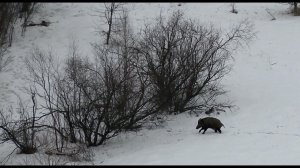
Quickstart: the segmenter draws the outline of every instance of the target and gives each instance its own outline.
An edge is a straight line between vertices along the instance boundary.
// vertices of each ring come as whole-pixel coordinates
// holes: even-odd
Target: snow
[[[161,13],[166,16],[179,9],[185,12],[185,15],[194,19],[199,23],[208,24],[212,23],[217,27],[227,30],[242,20],[247,19],[253,23],[256,32],[256,37],[247,47],[241,48],[234,53],[233,70],[223,79],[222,83],[228,92],[225,98],[231,100],[236,107],[231,111],[212,116],[219,118],[225,126],[222,130],[222,134],[217,134],[212,130],[208,129],[204,136],[195,129],[198,119],[207,116],[204,114],[199,116],[191,115],[187,113],[169,116],[163,126],[150,129],[145,128],[140,131],[123,133],[106,142],[103,146],[92,147],[95,153],[94,160],[80,164],[109,165],[279,165],[287,165],[300,164],[300,136],[299,129],[300,107],[299,103],[300,83],[299,73],[300,69],[300,55],[299,44],[300,34],[298,28],[300,24],[300,18],[288,13],[289,5],[281,3],[235,3],[238,14],[230,13],[231,8],[230,3],[184,3],[180,6],[175,3],[129,3],[125,4],[129,10],[129,17],[136,33],[146,23],[150,22]],[[10,65],[11,71],[0,73],[0,104],[4,106],[15,103],[16,98],[9,91],[19,92],[24,84],[25,68],[22,60],[31,52],[33,45],[46,49],[52,49],[54,53],[58,54],[60,59],[64,59],[67,55],[68,48],[73,39],[77,41],[84,57],[92,54],[90,43],[99,40],[96,34],[96,25],[101,22],[98,17],[94,16],[93,9],[98,8],[103,10],[103,3],[45,3],[38,17],[33,19],[38,20],[42,18],[52,22],[49,27],[29,27],[24,38],[17,34],[9,53],[15,57],[14,62]],[[14,145],[10,143],[0,144],[0,161],[14,149]],[[14,152],[7,164],[24,164],[25,155],[18,154]],[[266,8],[277,18],[271,22],[272,17],[267,13]]]

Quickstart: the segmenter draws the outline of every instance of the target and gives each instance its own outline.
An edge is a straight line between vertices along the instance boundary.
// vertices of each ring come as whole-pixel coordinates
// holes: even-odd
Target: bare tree
[[[117,30],[119,26],[118,26],[116,22],[118,19],[118,14],[121,10],[122,12],[123,4],[124,3],[117,3],[111,2],[113,3],[104,3],[104,11],[102,10],[95,10],[95,11],[101,19],[104,18],[104,24],[108,26],[107,30],[103,31],[99,31],[99,32],[101,36],[103,32],[104,33],[106,38],[105,43],[107,46],[110,42],[110,40],[114,32],[118,32],[120,30]],[[102,28],[102,25],[101,26]]]
[[[153,98],[146,92],[150,92],[148,78],[148,76],[143,75],[137,67],[138,57],[135,47],[135,41],[128,22],[128,17],[125,12],[121,22],[120,32],[114,40],[114,45],[103,46],[100,44],[94,44],[96,56],[94,63],[92,63],[87,59],[83,59],[78,52],[75,47],[73,48],[74,54],[67,60],[65,72],[65,76],[59,85],[58,98],[58,104],[65,109],[64,112],[69,111],[71,121],[79,132],[79,139],[84,142],[89,146],[95,146],[103,144],[107,140],[117,135],[122,131],[135,129],[140,127],[144,119],[156,112],[158,108],[153,107],[150,100]]]
[[[150,107],[148,98],[146,92],[148,88],[148,84],[145,76],[142,76],[136,66],[136,52],[134,49],[135,42],[128,21],[128,17],[125,11],[120,19],[120,31],[113,40],[114,42],[107,46],[103,46],[100,44],[93,44],[96,55],[95,64],[92,66],[80,66],[90,71],[84,77],[93,77],[87,80],[83,79],[79,81],[87,81],[82,84],[77,84],[83,92],[81,98],[82,100],[86,99],[89,103],[81,105],[82,109],[80,112],[90,116],[84,118],[87,120],[80,119],[75,123],[80,123],[79,128],[84,131],[85,139],[89,146],[94,146],[103,144],[105,141],[119,134],[119,132],[139,128],[141,123],[140,122],[153,112],[151,108],[147,109],[146,107]],[[78,75],[79,73],[72,73]],[[82,116],[83,114],[77,115]]]
[[[9,46],[11,45],[13,32],[15,23],[18,18],[19,11],[20,5],[19,3],[1,3],[0,6],[0,44],[1,48],[4,44],[7,44]]]
[[[13,57],[7,55],[7,48],[11,46],[14,29],[14,25],[18,17],[18,13],[19,5],[18,3],[1,3],[0,6],[0,71],[3,71],[12,60]]]
[[[53,133],[55,138],[54,141],[57,151],[62,152],[65,145],[65,141],[76,142],[76,137],[71,135],[74,135],[74,131],[72,125],[69,128],[69,123],[66,119],[68,112],[60,108],[57,100],[58,98],[57,94],[59,90],[58,85],[62,79],[61,74],[59,69],[60,67],[51,51],[46,53],[37,48],[35,48],[30,56],[25,58],[25,63],[30,75],[29,82],[31,83],[31,87],[36,91],[37,96],[40,101],[39,108],[42,112],[39,117],[37,117],[40,122],[35,127],[46,128]]]
[[[137,43],[133,32],[130,26],[130,22],[127,10],[123,9],[122,14],[118,20],[119,30],[122,31],[117,32],[111,42],[111,45],[106,47],[101,47],[101,45],[93,45],[96,52],[97,59],[100,65],[97,67],[103,67],[103,69],[98,72],[104,72],[105,79],[113,79],[109,81],[104,81],[106,89],[111,91],[112,96],[111,103],[112,109],[115,113],[114,117],[118,118],[114,124],[124,130],[130,130],[139,128],[147,117],[156,113],[159,109],[156,105],[151,103],[153,98],[149,92],[151,92],[150,88],[149,77],[143,73],[139,67],[139,56],[137,50]],[[116,89],[111,90],[112,88]]]
[[[84,143],[88,146],[98,146],[123,131],[133,130],[141,127],[148,118],[167,108],[172,112],[181,112],[201,106],[206,103],[214,101],[215,97],[223,93],[219,86],[219,81],[229,70],[226,61],[230,58],[231,50],[234,45],[251,39],[251,31],[247,24],[242,24],[222,38],[221,34],[212,28],[210,29],[197,25],[190,20],[183,20],[183,13],[176,12],[166,24],[161,16],[154,27],[145,27],[141,40],[137,41],[130,27],[128,14],[124,10],[122,15],[119,19],[119,31],[112,40],[110,45],[93,44],[96,59],[92,62],[87,58],[82,58],[77,45],[73,43],[70,48],[68,57],[63,68],[58,65],[51,52],[46,53],[36,49],[25,61],[33,83],[32,87],[40,101],[40,108],[44,112],[35,120],[48,119],[51,123],[35,123],[36,128],[47,128],[54,130],[55,136],[56,150],[62,152],[64,146],[63,141]]]
[[[22,29],[22,33],[21,33],[23,37],[25,34],[26,28],[28,24],[28,23],[32,18],[37,11],[37,10],[39,6],[39,4],[35,2],[25,2],[27,3],[22,3],[20,11],[20,18],[24,19],[23,20]]]
[[[145,93],[145,83],[135,83],[144,81],[142,77],[134,74],[133,63],[130,61],[125,61],[124,58],[129,59],[125,54],[130,55],[128,50],[124,50],[123,41],[121,46],[108,50],[101,50],[100,59],[94,64],[81,57],[75,44],[70,50],[70,57],[66,60],[66,65],[62,73],[58,73],[58,69],[55,65],[55,62],[50,52],[48,55],[36,49],[31,57],[27,57],[26,62],[27,67],[34,82],[34,87],[39,97],[44,102],[40,105],[46,112],[39,118],[52,116],[53,125],[40,124],[36,126],[49,128],[55,131],[63,137],[69,138],[70,142],[77,142],[78,140],[85,143],[89,146],[95,146],[103,144],[105,141],[117,135],[119,132],[130,129],[137,128],[137,122],[143,120],[143,115],[140,110],[148,104],[144,101]],[[113,62],[114,56],[121,58]],[[96,66],[100,63],[103,66]],[[56,148],[58,151],[63,149]]]
[[[113,23],[115,19],[114,20],[115,15],[114,17],[115,14],[122,5],[123,4],[117,3],[111,3],[109,4],[105,3],[105,18],[108,25],[108,32],[107,30],[106,34],[107,32],[106,43],[108,46],[111,35],[114,24],[115,23]]]
[[[240,24],[224,37],[212,27],[208,28],[195,24],[193,21],[183,18],[183,12],[176,11],[167,22],[160,16],[154,26],[148,26],[144,29],[139,48],[140,56],[143,60],[141,66],[143,70],[149,77],[152,84],[153,97],[156,97],[155,103],[160,105],[163,111],[178,112],[195,109],[207,104],[211,100],[217,96],[224,93],[218,85],[223,76],[228,72],[230,67],[226,63],[231,55],[232,47],[249,40],[254,36],[251,30],[251,25],[245,21]]]
[[[53,129],[57,133],[61,136],[61,138],[65,138],[69,137],[70,142],[76,142],[75,131],[73,126],[73,122],[70,116],[70,110],[67,106],[63,106],[59,100],[59,96],[65,93],[61,91],[61,85],[64,80],[64,76],[63,72],[60,72],[60,66],[51,51],[46,54],[46,53],[36,48],[33,51],[31,56],[25,58],[26,66],[30,74],[30,78],[33,84],[33,88],[35,89],[37,94],[42,101],[41,108],[46,109],[47,112],[41,117],[51,116],[52,120],[52,126],[48,125],[43,125]],[[61,116],[64,122],[61,124]],[[65,123],[67,127],[63,128],[63,126]],[[67,131],[66,133],[63,131]]]
[[[238,12],[235,7],[235,3],[232,3],[230,4],[232,8],[230,12],[237,14]]]
[[[13,57],[12,56],[8,56],[6,52],[8,47],[10,47],[12,44],[13,37],[15,24],[18,19],[19,18],[23,19],[22,31],[22,35],[24,35],[28,21],[29,21],[35,12],[37,8],[37,3],[1,3],[0,6],[0,71],[3,71],[6,66],[11,62]]]

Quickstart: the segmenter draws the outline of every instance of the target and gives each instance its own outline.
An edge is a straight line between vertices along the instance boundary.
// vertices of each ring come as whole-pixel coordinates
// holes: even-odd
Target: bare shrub
[[[13,57],[8,55],[7,54],[7,49],[12,45],[13,37],[15,29],[15,25],[16,21],[20,18],[23,19],[22,30],[22,35],[24,35],[28,21],[30,20],[35,13],[38,8],[39,5],[37,3],[33,2],[34,3],[1,3],[0,6],[0,72],[4,70],[10,62],[12,62]]]
[[[232,50],[244,42],[248,41],[253,37],[252,28],[249,22],[245,21],[241,23],[230,32],[224,35],[212,27],[206,27],[201,25],[197,25],[194,21],[184,18],[182,12],[177,11],[166,21],[162,16],[158,17],[154,26],[147,25],[143,31],[139,46],[140,67],[144,73],[148,75],[152,85],[153,97],[156,98],[154,102],[160,106],[162,111],[177,112],[181,112],[205,106],[214,100],[218,96],[225,93],[219,86],[221,78],[230,71],[230,67],[226,64],[231,57]]]
[[[69,155],[70,162],[71,161],[75,162],[88,161],[92,161],[94,156],[95,156],[95,154],[91,148],[86,148],[88,147],[84,144],[80,144],[78,145],[72,150],[77,151],[73,153],[75,154]]]
[[[36,106],[35,94],[32,94],[32,98],[33,104],[32,110],[30,110],[26,107],[24,105],[20,99],[19,102],[19,107],[16,112],[15,112],[12,107],[9,109],[9,113],[8,114],[3,111],[0,111],[0,128],[2,129],[1,138],[1,143],[7,142],[8,141],[12,141],[20,151],[20,153],[31,154],[36,152],[37,150],[35,140],[37,129],[35,126]],[[17,112],[19,115],[19,119],[15,120],[13,115]]]
[[[46,150],[52,148],[54,137],[52,133],[48,130],[44,130],[46,131],[42,131],[37,135],[36,139],[36,143],[39,148],[39,150],[43,150],[41,151]]]
[[[40,136],[37,136],[36,141],[37,139],[37,143],[40,152],[44,152],[46,154],[50,156],[64,157],[65,159],[73,162],[88,161],[92,161],[95,155],[92,149],[88,148],[86,144],[84,143],[71,143],[63,139],[64,141],[65,141],[63,146],[62,144],[58,150],[55,143],[55,134],[52,129],[47,129],[42,133],[44,134],[39,133]],[[58,139],[61,140],[63,140],[62,139]]]
[[[60,66],[51,51],[47,53],[37,48],[35,48],[30,56],[26,57],[25,60],[26,67],[30,75],[29,82],[31,82],[31,88],[33,88],[37,94],[37,96],[40,100],[41,103],[39,105],[41,110],[44,111],[41,116],[39,116],[38,120],[43,120],[46,122],[40,122],[38,126],[41,127],[48,128],[54,131],[56,149],[59,151],[64,145],[65,139],[68,139],[72,142],[76,142],[76,137],[71,135],[74,135],[74,131],[71,123],[71,128],[67,119],[69,113],[64,111],[61,107],[58,101],[59,85],[62,79],[61,73],[59,72]]]
[[[34,157],[30,156],[26,156],[24,160],[23,158],[22,164],[25,165],[43,165],[52,166],[63,165],[67,165],[69,163],[66,158],[57,156],[46,155],[44,154],[37,153],[32,156]]]
[[[104,79],[110,79],[103,81],[105,89],[113,95],[104,99],[111,101],[109,103],[111,109],[108,109],[115,119],[111,121],[116,122],[114,127],[123,130],[135,130],[141,127],[144,121],[153,114],[154,114],[159,110],[156,105],[151,103],[153,98],[149,92],[151,92],[149,87],[150,83],[147,75],[143,74],[138,67],[139,61],[138,53],[136,49],[137,45],[136,39],[130,25],[130,21],[128,15],[128,11],[123,10],[118,23],[120,32],[116,33],[109,46],[102,46],[99,44],[94,45],[97,61],[102,69],[98,69],[99,73],[103,73]]]
[[[225,93],[219,86],[220,79],[229,71],[230,67],[226,64],[230,57],[232,49],[244,41],[251,39],[252,35],[249,25],[245,22],[223,36],[215,29],[197,25],[192,20],[185,20],[182,13],[176,12],[166,23],[161,16],[154,27],[147,26],[143,31],[142,38],[138,42],[130,27],[128,14],[124,10],[122,15],[119,19],[119,31],[114,37],[109,45],[93,44],[96,59],[92,62],[87,58],[82,57],[77,45],[74,41],[69,50],[69,55],[63,67],[58,64],[51,52],[46,53],[38,49],[34,50],[31,56],[26,58],[26,65],[32,81],[32,88],[41,101],[40,108],[44,113],[38,117],[39,122],[46,119],[50,122],[38,123],[34,127],[47,128],[52,130],[55,136],[55,150],[51,149],[48,153],[71,156],[76,160],[80,160],[86,156],[76,155],[82,153],[88,157],[93,156],[79,151],[84,148],[77,148],[73,150],[73,146],[66,142],[77,143],[82,143],[88,146],[98,146],[123,131],[136,130],[146,122],[153,121],[157,124],[165,119],[157,119],[159,111],[168,110],[172,112],[180,112],[207,107],[209,103],[215,103],[216,97]]]
[[[26,26],[27,28],[28,23],[32,18],[36,13],[40,6],[40,4],[35,2],[24,2],[26,3],[21,3],[21,7],[19,13],[20,18],[23,20],[22,29],[22,33],[21,31],[22,36],[25,36]]]
[[[49,128],[57,132],[60,137],[54,140],[62,144],[57,145],[57,151],[62,152],[64,148],[62,143],[63,139],[67,139],[71,142],[83,142],[90,146],[102,145],[105,141],[115,136],[121,131],[128,128],[138,128],[137,121],[144,119],[140,114],[141,108],[145,111],[144,107],[148,103],[144,101],[145,94],[145,83],[139,83],[133,86],[134,81],[140,82],[144,80],[137,75],[132,71],[133,65],[129,66],[129,61],[125,64],[124,59],[120,59],[117,64],[108,58],[103,57],[93,64],[87,59],[82,58],[79,53],[75,44],[70,49],[70,57],[66,60],[66,65],[62,72],[58,73],[59,68],[55,65],[55,61],[51,52],[47,54],[39,50],[35,50],[31,56],[26,58],[26,64],[33,82],[33,87],[39,97],[43,102],[40,107],[46,111],[40,118],[48,118],[54,124],[40,124],[37,126]],[[102,56],[114,53],[107,50],[103,50]],[[124,54],[120,48],[113,51]],[[131,98],[131,102],[127,101]],[[97,66],[102,63],[102,66]]]
[[[39,118],[47,118],[51,123],[40,125],[53,130],[55,134],[56,151],[62,152],[65,145],[64,142],[67,139],[70,143],[75,143],[79,140],[91,144],[92,136],[95,131],[90,131],[96,129],[100,126],[102,120],[97,113],[94,103],[101,94],[96,94],[100,92],[96,90],[102,87],[97,86],[97,81],[93,79],[94,71],[89,71],[90,67],[89,63],[84,61],[78,56],[78,52],[75,44],[73,44],[70,49],[70,57],[66,60],[66,65],[64,69],[60,69],[51,51],[47,54],[41,50],[35,49],[31,56],[26,58],[25,60],[33,85],[32,87],[36,89],[37,94],[42,101],[41,108],[45,110],[45,114]],[[98,131],[95,140],[98,144]]]
[[[6,45],[10,46],[11,45],[12,37],[14,29],[14,25],[16,21],[18,18],[19,10],[20,6],[19,3],[1,3],[0,6],[0,48],[3,48],[5,44]]]
[[[18,18],[18,14],[19,4],[17,3],[1,3],[0,6],[0,72],[5,70],[5,69],[10,62],[12,62],[12,56],[8,56],[7,53],[7,48],[12,45],[12,40],[14,29],[14,25],[16,21]]]

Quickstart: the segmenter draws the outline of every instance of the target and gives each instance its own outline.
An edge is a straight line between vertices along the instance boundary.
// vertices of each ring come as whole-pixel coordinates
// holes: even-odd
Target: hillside
[[[296,28],[300,27],[300,17],[296,17],[288,13],[289,5],[280,3],[236,3],[237,15],[230,12],[230,3],[184,3],[180,6],[175,3],[127,3],[130,21],[136,32],[140,29],[143,24],[158,16],[161,11],[163,15],[167,15],[174,11],[179,9],[185,12],[185,15],[205,24],[211,23],[226,30],[246,18],[253,23],[256,33],[256,37],[248,46],[235,51],[232,70],[223,80],[224,89],[229,91],[224,98],[232,101],[236,107],[230,111],[213,116],[219,118],[225,126],[222,130],[222,134],[216,134],[211,130],[207,130],[206,134],[202,135],[195,129],[198,119],[207,116],[204,114],[197,116],[187,113],[169,116],[163,126],[151,129],[145,128],[137,132],[122,133],[101,146],[92,147],[95,154],[93,162],[73,163],[69,164],[140,165],[270,165],[280,164],[285,165],[300,164],[299,144],[300,140],[300,112],[300,80],[299,76],[300,68],[300,54],[299,45],[300,31]],[[92,55],[90,43],[99,40],[96,34],[96,29],[99,19],[92,10],[103,7],[103,4],[85,3],[46,3],[34,20],[46,19],[51,22],[49,27],[29,27],[24,38],[16,34],[15,41],[9,53],[15,57],[14,61],[10,66],[10,71],[0,73],[0,105],[14,104],[16,99],[9,91],[19,92],[24,85],[25,68],[22,60],[36,46],[46,49],[50,49],[62,59],[67,55],[69,45],[74,39],[79,43],[80,51],[85,56]],[[10,160],[5,164],[25,164],[23,159],[31,157],[29,156],[13,153]],[[0,145],[0,161],[13,150],[13,144],[5,143]],[[267,13],[266,8],[277,18],[271,22],[272,17]]]

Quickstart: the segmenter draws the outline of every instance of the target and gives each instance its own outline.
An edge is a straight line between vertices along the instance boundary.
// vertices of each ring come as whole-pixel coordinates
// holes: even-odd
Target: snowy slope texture
[[[282,3],[234,3],[238,14],[230,13],[231,7],[230,3],[181,3],[181,7],[176,3],[127,3],[130,21],[136,32],[145,24],[160,14],[167,15],[179,9],[185,12],[186,16],[194,19],[203,24],[212,24],[224,30],[229,29],[240,21],[247,19],[255,25],[256,37],[247,47],[241,48],[234,53],[233,70],[222,80],[225,90],[229,90],[225,98],[231,100],[236,107],[231,111],[217,115],[210,115],[220,119],[225,126],[220,134],[208,129],[203,136],[195,129],[198,119],[208,115],[204,114],[198,116],[187,113],[169,116],[166,122],[160,127],[150,129],[145,128],[137,132],[123,133],[100,146],[92,148],[95,154],[92,162],[70,163],[71,164],[118,165],[275,165],[279,164],[286,165],[300,164],[300,86],[300,52],[299,48],[300,40],[300,17],[296,17],[289,13],[289,5]],[[29,27],[24,38],[17,34],[9,54],[14,55],[14,62],[10,65],[11,71],[0,73],[0,84],[1,88],[0,103],[5,104],[15,103],[15,98],[9,91],[19,91],[24,85],[23,79],[26,74],[23,59],[32,49],[33,45],[46,49],[51,49],[63,58],[67,53],[70,42],[74,39],[79,43],[81,53],[88,56],[92,54],[90,43],[97,41],[96,28],[100,19],[92,13],[95,8],[102,9],[104,4],[98,3],[46,3],[34,19],[39,20],[43,18],[53,23],[48,27]],[[39,164],[39,162],[29,161],[37,156],[18,154],[14,152],[6,164]],[[1,160],[10,153],[15,145],[8,143],[0,144],[0,156]],[[277,19],[273,20],[266,10],[270,11]]]

